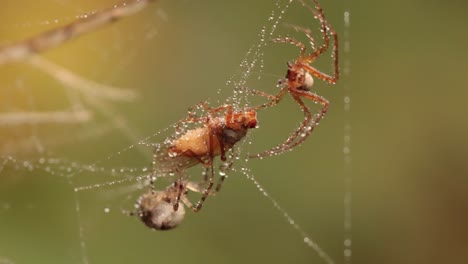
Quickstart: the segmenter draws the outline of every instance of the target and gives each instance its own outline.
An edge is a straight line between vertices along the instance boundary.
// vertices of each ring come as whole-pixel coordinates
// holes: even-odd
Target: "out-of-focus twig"
[[[51,62],[38,56],[34,56],[27,60],[28,63],[51,76],[55,79],[63,84],[68,88],[74,89],[83,95],[89,97],[107,99],[117,101],[131,101],[135,99],[137,95],[137,93],[129,89],[124,89],[102,84],[96,82],[82,77],[65,68]]]
[[[0,113],[0,126],[12,126],[26,124],[53,123],[77,123],[89,121],[92,117],[92,113],[88,111],[83,110],[81,111],[63,111],[41,112],[22,112]]]
[[[20,41],[0,48],[0,65],[16,61],[22,60],[32,55],[40,53],[57,46],[65,42],[102,26],[132,15],[142,10],[150,3],[157,0],[131,0],[95,13],[89,14],[81,15],[79,19],[69,24],[43,33],[25,40]]]

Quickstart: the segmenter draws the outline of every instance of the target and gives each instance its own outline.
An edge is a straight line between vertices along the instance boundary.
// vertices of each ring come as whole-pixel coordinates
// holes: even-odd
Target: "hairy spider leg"
[[[208,146],[209,150],[209,166],[210,170],[209,171],[208,184],[203,193],[200,199],[196,204],[196,205],[193,209],[194,213],[195,212],[199,211],[202,207],[205,201],[210,193],[212,188],[214,184],[214,161],[213,163],[214,157],[214,145],[213,143],[215,139],[216,135],[215,135],[213,130],[210,131]]]

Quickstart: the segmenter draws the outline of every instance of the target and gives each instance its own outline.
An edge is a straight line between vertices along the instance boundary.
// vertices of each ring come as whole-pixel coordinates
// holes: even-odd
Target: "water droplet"
[[[344,242],[344,246],[349,247],[350,247],[352,243],[351,240],[352,239],[345,239]]]
[[[344,147],[343,150],[344,155],[345,154],[349,154],[350,152],[350,148],[348,147]]]

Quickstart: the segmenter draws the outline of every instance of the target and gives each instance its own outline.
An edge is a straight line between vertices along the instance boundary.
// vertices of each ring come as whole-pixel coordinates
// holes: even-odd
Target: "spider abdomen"
[[[137,215],[144,224],[150,228],[158,230],[168,230],[172,229],[176,227],[183,221],[185,214],[185,210],[184,206],[180,206],[176,212],[174,209],[174,207],[171,203],[170,199],[165,192],[150,192],[141,196],[138,203]]]
[[[179,154],[188,153],[201,157],[209,154],[210,150],[209,141],[210,143],[210,129],[207,127],[201,127],[203,128],[198,128],[187,131],[186,133],[174,141],[171,150],[172,151]],[[211,142],[212,146],[211,147],[213,151],[215,156],[221,153],[219,141],[216,137]]]

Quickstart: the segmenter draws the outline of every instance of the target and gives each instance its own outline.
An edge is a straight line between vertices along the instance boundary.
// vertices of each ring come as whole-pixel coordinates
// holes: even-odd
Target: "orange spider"
[[[324,41],[321,46],[317,46],[310,30],[296,26],[292,26],[296,31],[300,31],[306,34],[312,47],[312,52],[306,54],[306,48],[304,44],[292,38],[287,37],[273,39],[274,42],[290,43],[300,48],[300,54],[294,63],[287,62],[288,68],[286,78],[280,81],[284,86],[277,95],[273,96],[260,92],[256,92],[261,95],[272,98],[270,102],[258,107],[263,108],[273,106],[279,103],[288,92],[300,106],[305,115],[305,119],[292,135],[279,145],[273,148],[251,156],[251,158],[271,156],[280,154],[293,148],[304,142],[326,113],[329,105],[329,101],[323,97],[310,91],[314,83],[314,77],[331,84],[335,84],[339,77],[338,58],[338,38],[335,31],[326,20],[324,16],[323,10],[317,0],[313,0],[316,9],[311,8],[301,0],[299,1],[309,9],[320,22]],[[328,50],[330,40],[329,33],[333,38],[334,75],[330,76],[318,70],[311,65],[319,56]],[[309,99],[322,105],[320,113],[313,119],[311,112],[301,98]]]

